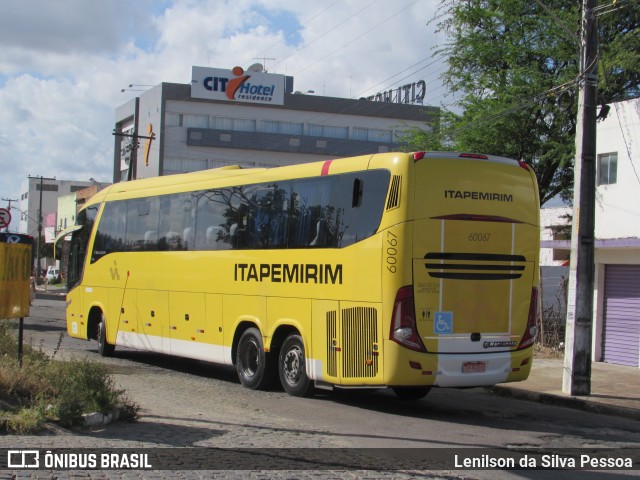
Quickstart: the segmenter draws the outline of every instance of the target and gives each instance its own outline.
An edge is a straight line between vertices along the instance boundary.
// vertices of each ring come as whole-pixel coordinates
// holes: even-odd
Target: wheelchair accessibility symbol
[[[434,318],[434,334],[449,334],[453,333],[453,312],[436,312]]]

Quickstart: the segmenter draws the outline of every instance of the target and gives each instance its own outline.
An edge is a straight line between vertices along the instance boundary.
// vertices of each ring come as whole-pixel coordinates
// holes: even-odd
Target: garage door
[[[603,348],[603,360],[608,363],[635,366],[639,366],[640,344],[640,265],[605,265],[604,311]]]

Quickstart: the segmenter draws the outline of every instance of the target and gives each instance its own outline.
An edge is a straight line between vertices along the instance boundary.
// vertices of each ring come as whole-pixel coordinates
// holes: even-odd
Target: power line
[[[321,39],[339,27],[350,21],[353,17],[367,9],[377,2],[379,0],[374,0],[367,5],[351,15],[336,25],[310,42],[306,43],[302,48],[298,49],[295,53],[296,54],[307,48]],[[276,67],[285,61],[293,56],[293,54],[286,57],[281,61],[274,66]],[[296,72],[300,74],[300,71]]]
[[[365,35],[373,30],[406,10],[412,6],[420,0],[415,0],[405,7],[370,28],[335,50],[326,55],[315,62],[303,68],[297,72],[298,74],[326,59],[334,54],[350,45]]]
[[[619,126],[623,139],[627,152],[628,157],[632,168],[638,183],[640,183],[640,178],[633,162],[633,158],[630,150],[629,143],[626,138],[619,112],[617,106],[614,106]]]
[[[434,58],[433,56],[429,56],[424,58],[421,60],[388,78],[382,81],[377,84],[372,86],[365,89],[360,93],[354,96],[356,98],[364,95],[364,93],[374,89],[380,85],[385,83],[422,63],[423,62]],[[444,58],[444,54],[440,54],[430,63],[424,66],[419,69],[414,71],[410,74],[398,80],[385,88],[385,89],[393,86],[407,78],[431,66],[436,63],[443,58]]]
[[[266,52],[286,40],[286,38],[298,30],[296,28],[284,33],[283,38],[262,50],[262,51],[258,53],[258,58],[266,54]],[[336,0],[328,6],[312,16],[310,19],[300,24],[300,27],[303,27],[309,24],[316,18],[331,8],[342,0]]]
[[[40,244],[41,246],[42,228],[43,218],[42,214],[43,190],[43,180],[57,180],[54,178],[48,178],[40,176],[38,177],[33,177],[29,176],[28,179],[39,179],[40,183],[39,205],[38,218],[38,234],[36,252],[37,256],[36,271],[36,278],[40,278],[40,271],[41,251]]]
[[[490,121],[507,115],[511,113],[528,107],[542,99],[556,94],[559,90],[566,91],[577,85],[580,81],[580,77],[578,77],[574,80],[549,89],[544,92],[539,93],[531,97],[522,97],[518,99],[519,103],[511,107],[502,110],[494,114],[483,117],[477,117],[472,120],[474,124],[479,122]],[[474,126],[475,125],[469,124],[468,125],[464,125],[452,130],[452,133],[463,131]]]

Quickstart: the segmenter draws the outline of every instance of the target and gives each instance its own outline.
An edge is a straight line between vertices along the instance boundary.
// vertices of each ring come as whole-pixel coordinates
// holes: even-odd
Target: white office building
[[[246,167],[271,167],[389,151],[399,148],[402,134],[411,128],[430,129],[437,108],[422,106],[426,85],[424,81],[416,82],[363,99],[350,99],[329,97],[293,91],[293,78],[264,72],[259,64],[245,71],[238,67],[228,70],[213,68],[193,67],[191,84],[160,83],[117,108],[115,123],[114,182],[200,170],[230,165]]]
[[[93,185],[93,181],[61,180],[37,177],[28,177],[22,185],[20,199],[18,207],[20,211],[19,233],[27,234],[37,238],[41,226],[43,236],[51,237],[58,225],[57,219],[58,203],[58,197],[79,191]]]

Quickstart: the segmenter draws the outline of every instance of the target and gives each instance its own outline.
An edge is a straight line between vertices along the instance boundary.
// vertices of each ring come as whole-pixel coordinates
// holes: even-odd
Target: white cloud
[[[295,0],[163,0],[88,2],[84,0],[34,0],[4,3],[0,24],[0,161],[0,196],[19,199],[21,184],[29,174],[68,179],[112,181],[114,110],[137,93],[121,90],[131,84],[154,85],[164,81],[189,83],[193,65],[229,68],[263,62],[270,72],[295,76],[295,90],[314,90],[317,95],[345,97],[370,94],[426,78],[428,104],[439,104],[444,91],[430,97],[431,90],[440,88],[438,78],[444,68],[441,60],[418,72],[429,63],[435,41],[434,25],[427,25],[438,5],[438,0],[402,0],[396,3],[382,0],[321,0],[312,3]]]

